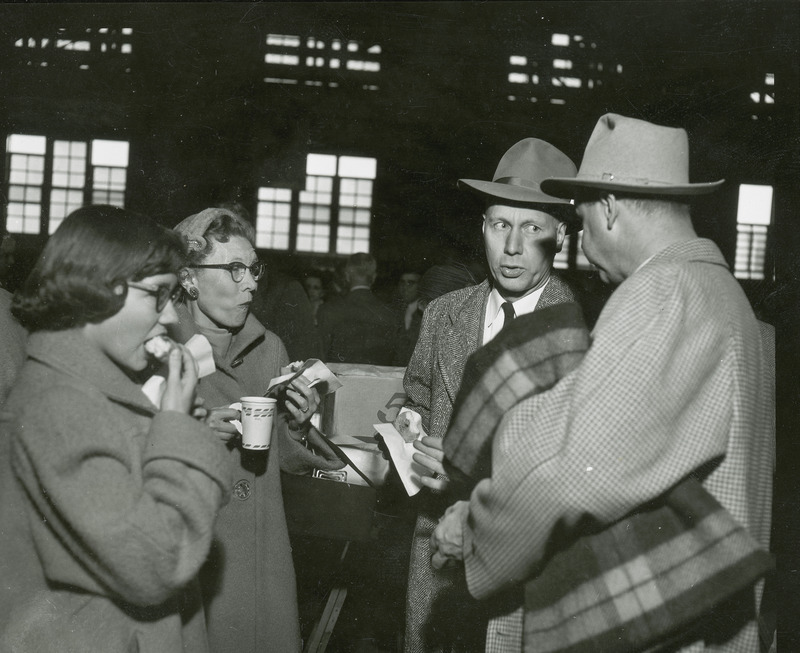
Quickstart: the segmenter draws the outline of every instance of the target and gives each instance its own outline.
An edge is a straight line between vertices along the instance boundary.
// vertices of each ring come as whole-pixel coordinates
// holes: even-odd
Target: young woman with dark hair
[[[151,403],[134,379],[153,362],[144,345],[178,319],[172,301],[178,294],[177,272],[186,259],[180,238],[147,218],[111,206],[89,206],[71,213],[49,240],[40,259],[13,302],[13,313],[29,331],[27,358],[0,418],[0,579],[0,651],[118,652],[207,651],[205,625],[196,575],[208,552],[216,513],[229,496],[230,472],[224,445],[213,431],[194,417],[206,414],[195,402],[196,364],[186,348],[176,344],[169,355],[167,380],[160,408]]]

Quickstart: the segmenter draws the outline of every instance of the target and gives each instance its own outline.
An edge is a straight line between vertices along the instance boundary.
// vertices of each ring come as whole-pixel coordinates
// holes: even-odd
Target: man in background
[[[357,363],[388,366],[392,364],[397,325],[391,309],[374,295],[372,289],[377,273],[377,263],[369,253],[357,253],[350,256],[344,270],[344,277],[349,289],[345,295],[329,299],[319,308],[317,318],[324,351],[323,361],[335,363]]]

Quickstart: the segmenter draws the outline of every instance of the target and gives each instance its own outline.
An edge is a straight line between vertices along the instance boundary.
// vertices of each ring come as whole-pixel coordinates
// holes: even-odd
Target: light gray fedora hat
[[[491,182],[472,179],[458,179],[459,188],[466,188],[494,198],[524,203],[555,204],[570,204],[567,200],[544,193],[540,185],[543,180],[549,177],[574,177],[577,169],[574,163],[562,152],[550,144],[537,138],[526,138],[512,146],[501,158]]]
[[[577,189],[588,188],[648,195],[677,196],[690,196],[711,193],[723,184],[724,180],[702,183],[689,183],[689,146],[687,133],[684,129],[661,126],[645,121],[610,113],[600,118],[586,147],[579,171],[575,177],[554,175],[549,179],[543,180],[542,187],[545,192],[562,197],[573,197]]]

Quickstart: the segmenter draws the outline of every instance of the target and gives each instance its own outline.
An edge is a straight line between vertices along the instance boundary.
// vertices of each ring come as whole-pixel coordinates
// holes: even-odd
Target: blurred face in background
[[[417,298],[420,275],[416,273],[406,273],[402,274],[398,283],[398,294],[405,303],[409,303],[413,301]]]
[[[310,301],[313,302],[322,300],[324,296],[324,291],[321,278],[314,276],[308,276],[303,281],[303,286]]]

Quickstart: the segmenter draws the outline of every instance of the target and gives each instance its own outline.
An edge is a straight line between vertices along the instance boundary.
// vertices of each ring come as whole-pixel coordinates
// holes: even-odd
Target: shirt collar
[[[524,315],[532,312],[536,307],[541,296],[549,281],[549,278],[546,283],[536,290],[523,297],[512,302],[516,316]],[[487,328],[491,326],[501,312],[501,306],[506,300],[501,296],[496,287],[493,287],[490,293],[487,301],[486,316],[487,321],[485,325]]]

